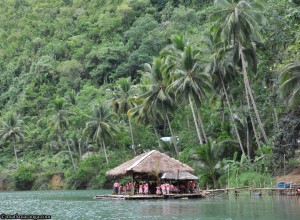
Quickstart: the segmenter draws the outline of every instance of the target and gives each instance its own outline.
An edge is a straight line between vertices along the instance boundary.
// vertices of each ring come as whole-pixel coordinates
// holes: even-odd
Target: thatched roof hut
[[[138,174],[157,175],[168,172],[169,173],[176,173],[180,171],[184,171],[193,172],[193,169],[187,165],[173,158],[172,158],[165,154],[155,150],[142,154],[126,162],[111,170],[106,173],[107,176],[122,176]]]

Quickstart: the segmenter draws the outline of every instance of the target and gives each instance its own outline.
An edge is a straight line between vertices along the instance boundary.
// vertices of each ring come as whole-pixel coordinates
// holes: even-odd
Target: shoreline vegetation
[[[209,189],[243,186],[258,188],[274,186],[279,179],[290,173],[296,174],[289,181],[300,184],[300,111],[300,63],[299,58],[300,26],[300,5],[298,0],[287,1],[279,0],[262,1],[248,0],[183,1],[179,0],[88,0],[19,0],[3,2],[0,13],[0,191],[19,190],[84,189],[111,188],[114,180],[104,175],[107,171],[145,152],[157,150],[185,163],[195,170],[193,174],[200,178],[199,187]],[[118,178],[120,185],[129,181],[125,178]]]

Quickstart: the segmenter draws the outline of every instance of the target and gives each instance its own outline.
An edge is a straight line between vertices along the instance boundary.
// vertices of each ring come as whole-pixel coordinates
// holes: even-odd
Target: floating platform
[[[200,193],[196,194],[174,194],[156,195],[152,194],[148,195],[143,195],[139,194],[133,195],[97,195],[93,198],[96,199],[103,199],[122,200],[122,199],[129,200],[139,200],[158,199],[190,199],[205,198],[205,195]]]

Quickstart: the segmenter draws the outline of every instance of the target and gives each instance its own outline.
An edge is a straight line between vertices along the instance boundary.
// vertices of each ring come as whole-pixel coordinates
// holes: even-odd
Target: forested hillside
[[[256,1],[248,0],[53,0],[1,0],[0,20],[0,189],[48,189],[52,187],[49,181],[55,176],[63,179],[62,188],[99,188],[111,183],[104,175],[107,170],[147,150],[156,149],[180,160],[195,168],[197,175],[201,176],[201,184],[211,187],[229,185],[256,185],[266,182],[271,185],[273,174],[285,164],[298,165],[297,152],[300,142],[300,115],[299,111],[300,97],[300,2],[283,0]],[[169,141],[162,141],[161,137],[171,137]]]

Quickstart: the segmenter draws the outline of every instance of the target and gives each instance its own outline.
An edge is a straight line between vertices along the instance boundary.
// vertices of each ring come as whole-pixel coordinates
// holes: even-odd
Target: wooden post
[[[284,155],[284,177],[286,172],[285,163],[285,153]],[[284,185],[284,187],[285,187],[285,186]]]
[[[134,175],[134,171],[132,174],[132,183],[130,195],[132,195],[130,196],[134,195],[135,186]]]
[[[227,190],[227,195],[229,192],[229,186],[230,188],[229,183],[229,174],[230,176],[229,172],[230,168],[229,170],[230,166],[230,164],[228,164],[228,177]]]

